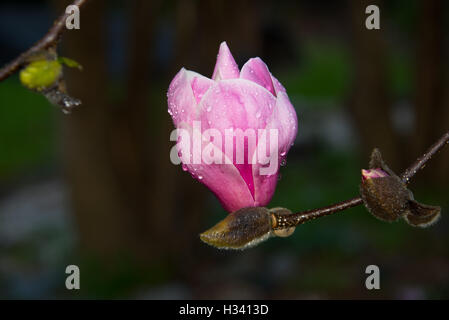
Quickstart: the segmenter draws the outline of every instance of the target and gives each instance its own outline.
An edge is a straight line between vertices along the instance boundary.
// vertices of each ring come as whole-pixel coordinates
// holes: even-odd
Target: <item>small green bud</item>
[[[20,80],[23,85],[28,88],[34,90],[41,91],[45,89],[49,88],[56,84],[62,74],[62,66],[60,62],[56,60],[39,60],[29,63],[20,73]]]

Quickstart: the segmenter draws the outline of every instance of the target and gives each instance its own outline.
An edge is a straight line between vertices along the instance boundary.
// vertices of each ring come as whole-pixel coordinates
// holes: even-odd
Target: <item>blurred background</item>
[[[449,3],[441,0],[349,1],[261,1],[151,0],[116,1],[92,0],[81,10],[81,30],[64,32],[59,53],[80,62],[85,70],[64,70],[69,92],[84,103],[67,116],[41,96],[22,87],[16,75],[0,83],[0,298],[21,298],[232,299],[324,299],[341,298],[432,299],[449,298],[449,147],[442,151],[413,181],[411,187],[420,202],[443,206],[442,219],[428,229],[413,228],[402,221],[390,224],[376,220],[361,206],[302,225],[288,239],[276,238],[248,251],[219,251],[202,243],[197,236],[227,215],[213,195],[190,175],[171,163],[169,133],[174,127],[167,112],[166,91],[171,80],[181,66],[211,76],[220,42],[226,40],[240,68],[249,57],[260,56],[286,88],[299,117],[299,133],[280,178],[271,207],[282,206],[296,211],[320,207],[357,195],[361,168],[367,168],[369,152],[379,146],[389,166],[399,173],[449,128],[449,74],[448,57]],[[5,64],[42,37],[71,1],[10,1],[0,1],[0,65]],[[65,290],[65,267],[73,263],[81,268],[81,290]],[[381,268],[381,290],[365,290],[365,268],[372,263]],[[370,31],[365,28],[365,7],[371,4],[380,6],[381,30]]]

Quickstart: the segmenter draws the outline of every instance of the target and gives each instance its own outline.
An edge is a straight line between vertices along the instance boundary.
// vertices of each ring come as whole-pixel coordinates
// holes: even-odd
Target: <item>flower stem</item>
[[[351,199],[340,202],[324,207],[316,209],[308,210],[288,215],[279,215],[273,214],[274,220],[273,229],[283,229],[299,225],[311,220],[345,210],[349,208],[357,206],[363,203],[362,199],[359,196]],[[427,162],[446,145],[449,144],[449,131],[440,137],[440,139],[435,143],[404,172],[401,176],[402,181],[406,184],[410,182],[411,178],[421,169],[424,168]]]

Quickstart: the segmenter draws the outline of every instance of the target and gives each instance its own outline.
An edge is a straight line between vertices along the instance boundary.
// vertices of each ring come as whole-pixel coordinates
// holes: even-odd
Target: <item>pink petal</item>
[[[214,81],[208,78],[204,77],[194,77],[191,84],[194,96],[197,102],[198,103],[199,103],[204,95],[207,91],[214,83]]]
[[[224,80],[217,83],[208,90],[200,103],[199,107],[201,111],[201,119],[205,126],[215,128],[224,134],[226,129],[232,128],[245,130],[249,128],[256,129],[264,129],[271,117],[276,104],[276,98],[268,91],[253,82],[243,79],[233,79],[231,80]]]
[[[201,120],[205,128],[213,128],[219,130],[224,138],[227,129],[241,129],[243,135],[247,129],[251,129],[254,133],[255,142],[253,146],[246,142],[244,144],[244,148],[243,157],[244,163],[237,163],[236,152],[237,143],[234,143],[233,150],[233,157],[232,161],[247,185],[253,197],[255,193],[253,178],[252,164],[248,162],[248,154],[252,159],[257,143],[257,139],[258,129],[264,129],[276,105],[276,100],[274,96],[262,87],[254,83],[244,79],[222,80],[210,88],[200,103],[201,115]],[[224,143],[221,151],[226,152]]]
[[[274,193],[277,182],[278,171],[280,163],[285,160],[287,153],[294,141],[297,134],[298,122],[295,110],[289,100],[287,95],[280,91],[278,95],[276,106],[271,118],[266,128],[268,137],[269,135],[270,129],[277,129],[278,135],[278,147],[277,154],[273,154],[277,157],[277,167],[274,174],[270,175],[263,175],[259,173],[262,166],[258,161],[253,167],[253,178],[255,190],[255,198],[256,206],[265,206],[271,199]],[[270,141],[267,137],[267,145],[266,150],[269,150]]]
[[[249,207],[254,206],[254,199],[246,183],[236,167],[232,164],[226,164],[225,159],[223,159],[223,164],[194,164],[193,161],[183,164],[183,166],[194,178],[208,187],[217,197],[228,212],[232,212],[244,207]],[[184,122],[181,127],[182,128],[190,132],[190,146],[193,146],[193,139],[192,128]],[[180,140],[177,144],[178,150],[183,151],[183,145],[188,142]],[[202,146],[203,151],[205,146],[208,142],[203,141]],[[217,152],[221,153],[221,150],[216,149],[213,153]]]
[[[295,109],[291,103],[286,93],[279,91],[278,95],[275,109],[269,122],[267,125],[267,129],[272,128],[277,128],[279,136],[279,145],[280,155],[284,157],[290,148],[294,141],[296,137],[298,129],[298,121]]]
[[[278,180],[278,168],[276,174],[270,175],[260,175],[259,170],[260,166],[253,166],[253,178],[255,186],[255,206],[267,206],[274,194]]]
[[[182,68],[175,77],[170,84],[167,95],[168,99],[168,110],[176,127],[177,127],[180,122],[191,122],[199,117],[199,113],[198,104],[193,92],[191,84],[194,78],[208,79],[203,76],[195,72],[189,71],[183,68]]]
[[[207,168],[202,167],[197,169],[196,173],[201,175],[202,179],[199,181],[206,185],[218,198],[224,207],[228,212],[232,212],[242,208],[255,206],[254,199],[250,192],[246,183],[235,166],[231,164],[212,164],[207,166]],[[192,165],[193,168],[199,165]]]
[[[269,91],[274,95],[276,94],[271,75],[265,63],[259,58],[252,58],[243,66],[240,74],[240,78],[249,80],[254,82],[260,85]]]
[[[286,89],[283,86],[279,81],[279,80],[272,75],[271,76],[271,77],[274,87],[276,93],[276,97],[279,91],[280,92],[286,93]]]
[[[376,169],[371,169],[367,170],[363,169],[361,170],[362,174],[362,180],[365,181],[365,180],[378,178],[387,177],[388,175],[388,173],[387,173],[380,168],[374,168]]]
[[[226,43],[227,42],[222,42],[220,46],[215,67],[213,72],[212,79],[218,81],[216,80],[232,79],[239,78],[240,72],[239,74],[239,69]]]

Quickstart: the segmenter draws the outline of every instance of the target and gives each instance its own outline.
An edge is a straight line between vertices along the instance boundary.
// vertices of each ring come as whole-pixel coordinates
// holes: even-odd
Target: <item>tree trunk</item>
[[[386,47],[383,36],[382,11],[381,1],[364,1],[350,1],[354,42],[353,53],[355,66],[353,84],[353,91],[349,108],[350,113],[360,137],[360,141],[363,158],[367,161],[373,148],[378,147],[391,167],[400,171],[402,163],[400,155],[399,143],[391,121],[391,103],[388,88],[388,81]],[[380,8],[381,16],[381,29],[369,30],[365,26],[365,21],[368,16],[365,12],[366,7],[372,4],[376,5]]]
[[[69,183],[74,214],[79,231],[80,242],[82,247],[99,255],[106,256],[113,254],[118,250],[126,250],[130,240],[125,227],[129,225],[128,219],[129,209],[122,196],[122,190],[113,169],[113,165],[110,160],[110,153],[112,121],[111,105],[107,101],[107,83],[108,79],[106,67],[105,42],[106,36],[105,23],[106,1],[101,0],[88,3],[83,9],[81,16],[82,25],[80,30],[65,32],[63,42],[64,54],[80,62],[84,68],[82,72],[68,70],[65,77],[69,93],[82,100],[83,104],[68,116],[62,118],[62,144],[66,177]],[[58,12],[62,12],[66,7],[57,2]]]
[[[449,129],[449,95],[446,95],[448,87],[448,65],[443,63],[447,61],[447,53],[444,58],[444,23],[443,19],[444,7],[447,7],[447,3],[443,4],[443,1],[437,0],[432,1],[420,1],[418,21],[418,37],[416,61],[415,96],[415,134],[413,138],[414,148],[413,153],[417,156],[427,149],[427,147]],[[448,184],[449,179],[448,167],[449,161],[449,157],[446,149],[438,158],[433,160],[436,163],[432,165],[421,174],[423,181],[431,181]]]
[[[78,227],[82,248],[104,258],[115,258],[124,252],[134,259],[148,261],[170,252],[164,245],[163,237],[166,233],[172,217],[173,189],[168,152],[164,146],[168,144],[160,142],[162,137],[168,138],[166,127],[157,124],[167,122],[165,114],[166,107],[160,104],[150,108],[150,57],[153,26],[157,12],[157,3],[144,0],[129,2],[131,9],[129,13],[130,28],[129,41],[130,54],[125,101],[112,103],[108,101],[107,88],[110,83],[106,68],[106,24],[105,17],[107,10],[106,0],[90,1],[81,11],[82,29],[65,33],[63,43],[66,55],[74,58],[84,66],[83,72],[68,72],[66,77],[69,91],[72,95],[81,99],[84,104],[68,116],[63,118],[63,147],[67,179],[69,183],[74,213]],[[60,12],[65,7],[59,6]]]

